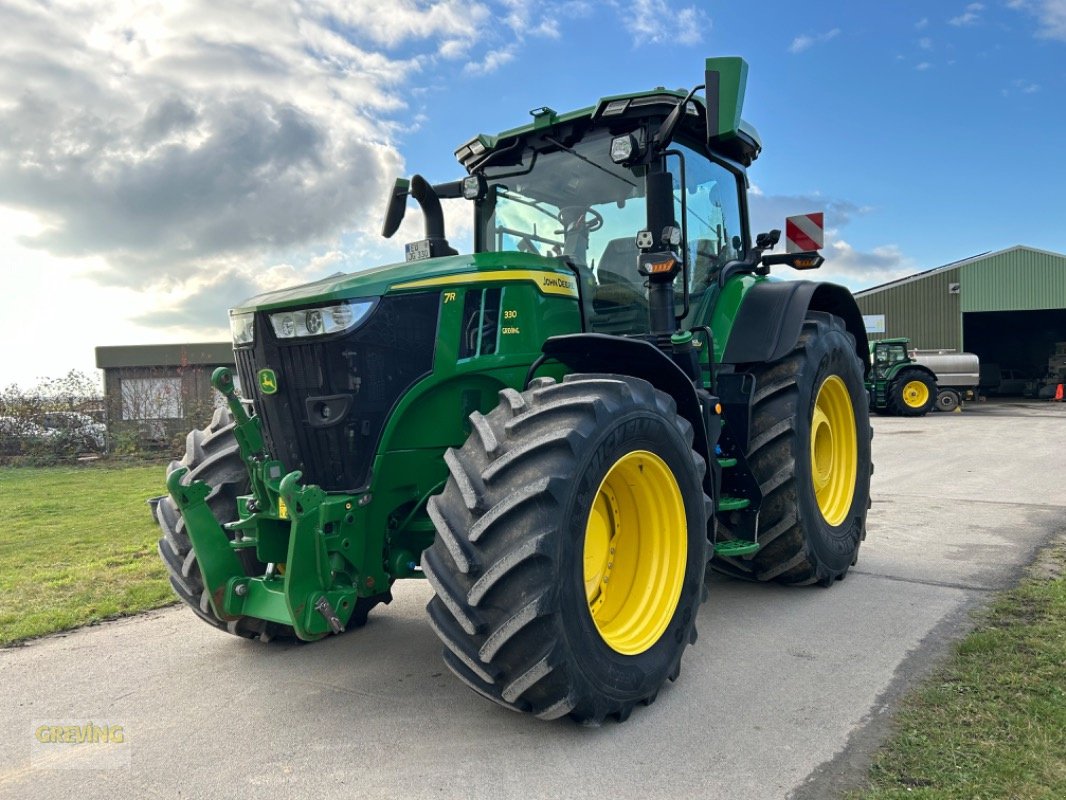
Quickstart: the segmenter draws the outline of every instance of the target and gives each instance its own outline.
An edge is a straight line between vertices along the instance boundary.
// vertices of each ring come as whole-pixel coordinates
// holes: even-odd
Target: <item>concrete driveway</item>
[[[1066,409],[1060,404],[971,404],[961,414],[932,414],[922,419],[876,418],[874,496],[868,535],[857,568],[830,590],[751,585],[715,577],[699,621],[700,639],[683,660],[681,678],[626,723],[586,729],[565,721],[545,723],[497,708],[470,692],[443,667],[422,609],[430,594],[422,583],[402,583],[391,606],[374,612],[366,629],[310,646],[266,646],[234,639],[208,628],[183,609],[167,609],[0,651],[0,798],[56,797],[364,798],[689,797],[753,798],[824,797],[862,773],[894,701],[966,627],[970,609],[1013,581],[1038,548],[1066,527]],[[36,741],[40,725],[122,725],[123,742],[61,750]]]

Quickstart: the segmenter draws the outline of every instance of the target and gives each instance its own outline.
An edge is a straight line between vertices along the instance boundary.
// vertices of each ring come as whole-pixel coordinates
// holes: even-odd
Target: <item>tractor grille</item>
[[[277,340],[266,313],[256,315],[254,345],[235,349],[237,367],[244,395],[254,399],[256,413],[260,416],[268,451],[291,469],[300,469],[305,483],[316,484],[328,491],[357,491],[367,487],[371,464],[385,424],[395,404],[409,387],[431,371],[436,340],[439,293],[382,297],[362,325],[348,333],[314,339]],[[274,395],[261,393],[256,374],[265,367],[275,371],[278,390]]]

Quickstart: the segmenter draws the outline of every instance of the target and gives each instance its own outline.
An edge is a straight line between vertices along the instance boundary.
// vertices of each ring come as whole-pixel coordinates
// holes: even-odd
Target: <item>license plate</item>
[[[419,240],[421,241],[412,242],[405,245],[406,261],[410,262],[413,261],[429,259],[431,257],[429,240]]]

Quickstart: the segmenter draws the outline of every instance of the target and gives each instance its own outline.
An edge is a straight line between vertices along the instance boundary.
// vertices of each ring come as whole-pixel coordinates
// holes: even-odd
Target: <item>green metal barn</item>
[[[982,254],[855,293],[871,339],[909,336],[914,348],[965,350],[979,355],[989,384],[997,383],[999,375],[1019,375],[1037,379],[1045,376],[1056,353],[1056,343],[1066,343],[1066,255],[1019,245],[1004,250]]]

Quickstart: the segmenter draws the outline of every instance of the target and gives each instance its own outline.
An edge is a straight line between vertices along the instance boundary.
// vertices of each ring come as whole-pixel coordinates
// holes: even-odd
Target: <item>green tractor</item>
[[[925,416],[938,402],[938,392],[937,376],[932,370],[911,358],[908,349],[910,341],[906,338],[890,338],[869,343],[872,364],[867,385],[871,407],[876,413],[899,416]],[[957,407],[957,402],[951,408]]]
[[[410,196],[423,212],[426,238],[406,246],[407,261],[259,296],[229,313],[238,375],[223,367],[211,379],[227,402],[206,430],[190,432],[184,459],[171,465],[157,515],[163,534],[159,548],[176,592],[204,621],[238,636],[311,641],[361,625],[400,578],[426,579],[433,591],[427,611],[448,668],[478,694],[513,710],[595,724],[653,701],[692,641],[708,565],[749,580],[830,586],[855,564],[869,505],[871,434],[864,384],[868,346],[860,311],[847,289],[827,283],[770,280],[771,266],[818,267],[818,253],[770,255],[779,231],[749,237],[746,169],[761,151],[757,133],[740,118],[748,65],[738,58],[708,59],[705,84],[688,92],[661,89],[606,98],[572,114],[536,109],[531,123],[495,136],[477,135],[455,153],[467,176],[435,186],[418,176],[395,183],[383,235],[396,233]],[[440,198],[466,198],[475,216],[474,253],[460,256],[447,242]]]

